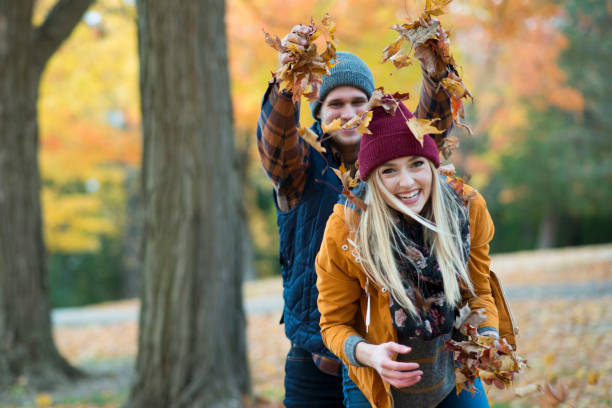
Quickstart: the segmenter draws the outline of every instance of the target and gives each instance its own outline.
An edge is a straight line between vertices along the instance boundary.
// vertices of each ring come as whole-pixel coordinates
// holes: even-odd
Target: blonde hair
[[[430,254],[436,257],[443,279],[444,292],[449,305],[457,307],[461,302],[460,281],[473,293],[473,288],[467,269],[467,260],[464,254],[459,212],[465,211],[448,184],[440,180],[436,169],[431,161],[426,159],[432,172],[432,182],[431,195],[423,211],[423,216],[414,212],[387,190],[382,182],[378,168],[368,179],[365,200],[368,209],[362,212],[358,225],[353,227],[356,237],[356,244],[361,263],[368,277],[379,286],[388,288],[394,300],[413,315],[417,315],[415,306],[405,292],[394,254],[394,250],[414,265],[416,271],[420,270],[406,254],[406,238],[397,226],[397,214],[386,202],[390,202],[400,213],[413,219],[424,227],[424,244],[430,248]],[[351,225],[350,217],[346,220]]]

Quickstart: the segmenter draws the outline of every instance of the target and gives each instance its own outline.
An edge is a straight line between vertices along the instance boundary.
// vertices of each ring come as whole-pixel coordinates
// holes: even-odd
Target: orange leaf
[[[309,128],[302,127],[298,129],[298,133],[302,139],[310,145],[316,150],[321,153],[326,153],[326,148],[322,147],[321,143],[318,139],[318,136]]]

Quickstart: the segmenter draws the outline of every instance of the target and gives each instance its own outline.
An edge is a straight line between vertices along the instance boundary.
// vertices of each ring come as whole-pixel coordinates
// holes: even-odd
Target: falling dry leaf
[[[412,64],[413,60],[409,55],[405,55],[397,54],[390,58],[391,61],[396,69],[397,70],[402,69],[400,68],[406,67]]]
[[[432,120],[424,119],[420,119],[413,116],[406,121],[407,125],[415,137],[421,143],[422,147],[424,143],[424,136],[427,134],[436,134],[443,133],[445,130],[440,130],[431,125],[434,121],[440,120],[437,118]]]
[[[310,128],[302,127],[298,129],[299,136],[316,150],[321,153],[326,153],[326,148],[322,147],[321,143],[318,139],[317,135]]]
[[[338,118],[327,124],[321,124],[322,130],[325,134],[338,130],[340,130],[342,127],[340,118]]]
[[[404,37],[400,35],[401,36],[398,36],[394,42],[390,44],[384,49],[383,54],[383,59],[382,61],[383,63],[390,59],[398,53],[401,49],[405,41]]]
[[[383,107],[386,113],[391,115],[395,115],[399,102],[405,100],[409,99],[409,93],[401,93],[397,92],[391,95],[385,93],[383,87],[378,87],[372,94],[370,98],[366,107],[366,110],[371,110],[379,106]]]
[[[357,115],[343,125],[342,124],[342,128],[346,130],[355,129],[360,133],[365,134],[371,134],[367,126],[368,126],[371,120],[373,115],[373,111],[366,111],[359,115]]]

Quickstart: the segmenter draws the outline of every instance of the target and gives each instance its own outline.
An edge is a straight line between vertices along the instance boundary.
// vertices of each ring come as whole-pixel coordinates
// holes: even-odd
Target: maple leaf
[[[347,130],[354,129],[363,134],[371,134],[367,126],[368,126],[371,120],[373,115],[373,111],[367,111],[355,116],[343,125],[342,124],[342,128]]]
[[[330,133],[330,132],[342,129],[341,119],[337,118],[328,124],[323,124],[321,125],[322,129],[325,134]]]
[[[438,38],[437,31],[440,24],[438,21],[433,21],[431,25],[425,26],[419,25],[406,31],[406,35],[414,47],[421,45],[431,39],[437,40]]]
[[[425,11],[425,16],[438,16],[444,13],[443,8],[452,2],[454,0],[426,0]]]
[[[432,120],[424,119],[420,119],[413,116],[406,121],[407,125],[415,137],[420,143],[422,147],[424,143],[424,136],[427,134],[436,134],[443,133],[445,130],[440,130],[430,124],[440,119],[438,118]]]
[[[321,144],[317,136],[310,128],[302,127],[298,129],[298,133],[301,138],[310,145],[316,150],[320,153],[325,153],[326,150]]]

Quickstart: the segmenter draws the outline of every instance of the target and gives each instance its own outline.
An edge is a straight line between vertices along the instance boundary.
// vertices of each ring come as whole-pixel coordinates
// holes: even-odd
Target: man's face
[[[334,89],[327,95],[320,108],[320,118],[322,123],[327,125],[339,117],[343,125],[355,116],[362,113],[366,110],[368,99],[365,93],[360,89],[350,86],[341,86]],[[361,137],[361,133],[354,130],[339,130],[330,132],[332,142],[341,147],[352,147],[360,143]]]

